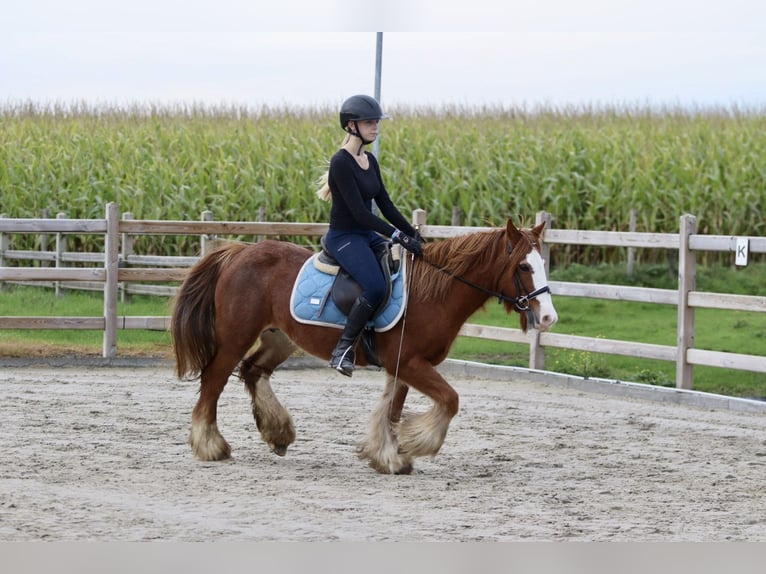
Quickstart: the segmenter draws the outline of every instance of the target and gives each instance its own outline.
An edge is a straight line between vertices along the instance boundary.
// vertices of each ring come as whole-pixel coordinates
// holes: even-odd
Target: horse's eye
[[[521,271],[526,273],[531,271],[531,267],[529,264],[525,263],[521,263],[519,266],[519,268]]]

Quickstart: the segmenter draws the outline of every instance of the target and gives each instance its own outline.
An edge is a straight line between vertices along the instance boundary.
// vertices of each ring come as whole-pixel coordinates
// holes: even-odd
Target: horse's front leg
[[[434,406],[425,412],[411,416],[406,416],[398,426],[399,451],[412,457],[435,456],[443,445],[451,420],[458,413],[459,401],[458,394],[426,360],[413,361],[401,370],[400,376],[407,384],[430,398]]]
[[[394,432],[394,424],[398,422],[407,393],[407,387],[400,381],[395,382],[394,377],[388,373],[384,392],[372,414],[366,439],[359,445],[358,452],[360,458],[367,461],[372,468],[379,472],[387,474],[409,474],[413,471],[412,462],[412,457],[407,454],[400,452],[398,440]]]
[[[395,392],[391,406],[390,417],[392,424],[396,424],[400,422],[405,402],[409,389],[407,385],[402,383],[396,385]]]

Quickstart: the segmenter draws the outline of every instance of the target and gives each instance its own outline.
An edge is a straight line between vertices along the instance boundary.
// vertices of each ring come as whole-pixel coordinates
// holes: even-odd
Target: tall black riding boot
[[[354,346],[359,336],[375,310],[363,296],[359,296],[355,301],[348,315],[345,327],[335,348],[332,353],[330,366],[342,374],[348,376],[352,375],[354,368],[355,357]]]

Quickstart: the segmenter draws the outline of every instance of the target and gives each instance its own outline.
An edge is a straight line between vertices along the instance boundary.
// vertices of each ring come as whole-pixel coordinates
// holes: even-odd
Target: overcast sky
[[[657,105],[766,107],[766,0],[693,1],[689,0],[548,0],[544,2],[505,0],[380,0],[376,2],[337,0],[0,0],[0,101],[118,103],[226,103],[259,107],[263,105],[337,106],[348,94],[374,92],[376,32],[383,31],[381,102],[385,105],[466,106],[648,104]]]

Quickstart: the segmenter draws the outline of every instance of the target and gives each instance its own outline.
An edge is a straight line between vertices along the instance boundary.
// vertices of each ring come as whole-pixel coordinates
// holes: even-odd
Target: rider
[[[361,286],[363,291],[350,309],[343,332],[331,356],[330,366],[346,376],[352,376],[355,360],[354,345],[365,326],[381,304],[387,288],[374,248],[390,240],[399,243],[418,257],[422,256],[422,238],[395,206],[390,198],[382,180],[379,165],[374,155],[363,149],[377,138],[380,119],[387,118],[376,99],[366,95],[354,95],[343,102],[339,114],[341,127],[347,134],[341,147],[331,158],[326,184],[316,193],[323,199],[332,199],[329,229],[325,239],[325,247],[338,262]],[[374,214],[372,208],[373,199],[379,210],[391,224]]]

